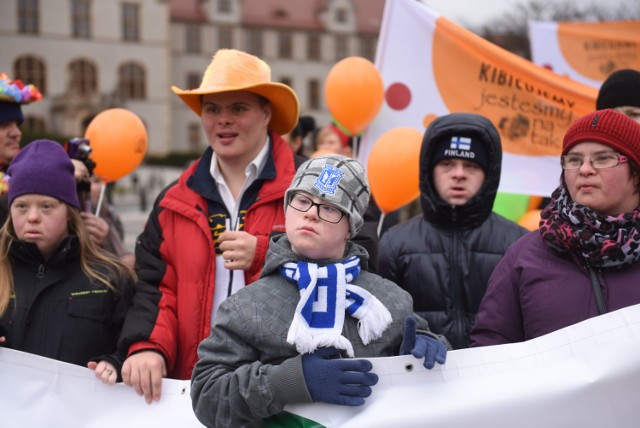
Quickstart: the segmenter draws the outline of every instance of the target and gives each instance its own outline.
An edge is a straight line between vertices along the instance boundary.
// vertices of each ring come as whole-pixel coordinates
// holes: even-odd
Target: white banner
[[[290,406],[285,409],[328,427],[357,428],[381,427],[478,428],[514,427],[523,428],[610,428],[636,428],[640,423],[640,304],[586,321],[533,340],[515,344],[460,350],[449,352],[446,364],[427,371],[413,357],[397,357],[371,360],[380,379],[363,407],[357,408],[321,404]]]
[[[557,75],[499,47],[448,20],[418,1],[412,0],[386,0],[375,64],[385,85],[384,102],[378,115],[365,131],[357,159],[366,166],[371,148],[384,133],[395,128],[408,127],[424,132],[427,126],[437,117],[453,112],[469,112],[481,114],[491,120],[501,134],[503,158],[500,192],[547,196],[558,186],[561,171],[559,159],[564,133],[574,120],[594,110],[597,91],[593,88]],[[398,150],[402,149],[402,141],[398,141]]]
[[[490,428],[501,427],[536,428],[572,427],[589,428],[614,427],[618,428],[637,427],[640,419],[640,304],[592,319],[527,342],[449,352],[446,365],[427,371],[411,356],[372,359],[374,371],[381,377],[365,405],[357,408],[322,404],[287,406],[285,410],[329,427],[456,427]],[[149,406],[130,387],[120,384],[110,387],[96,380],[89,369],[0,347],[0,400],[3,420],[22,428],[61,427],[69,428],[180,427],[201,427],[192,412],[189,381],[164,380],[162,400]]]
[[[10,422],[1,426],[27,428],[57,427],[72,428],[123,428],[202,427],[192,411],[190,395],[190,382],[164,379],[161,401],[149,405],[130,387],[123,384],[107,385],[96,379],[93,370],[5,348],[0,348],[0,404],[2,420]]]

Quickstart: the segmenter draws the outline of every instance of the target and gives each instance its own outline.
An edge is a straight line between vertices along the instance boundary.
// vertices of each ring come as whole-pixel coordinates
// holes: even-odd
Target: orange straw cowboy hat
[[[289,86],[271,81],[271,70],[268,64],[257,57],[241,51],[232,49],[220,49],[215,53],[211,62],[205,72],[199,88],[190,90],[183,90],[175,86],[170,87],[177,96],[200,117],[202,108],[202,95],[233,91],[246,91],[258,94],[269,100],[274,108],[269,125],[270,129],[281,135],[289,133],[297,123],[299,112],[298,98],[295,93]]]

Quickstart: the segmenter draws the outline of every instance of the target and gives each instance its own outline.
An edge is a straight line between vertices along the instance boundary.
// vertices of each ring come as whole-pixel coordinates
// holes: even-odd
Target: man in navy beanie
[[[622,69],[614,72],[604,81],[599,90],[596,102],[596,110],[613,109],[623,114],[640,123],[640,71],[629,69]]]
[[[381,237],[379,248],[378,270],[380,275],[398,284],[412,295],[415,312],[427,320],[433,333],[445,335],[455,349],[468,347],[470,331],[493,269],[509,246],[527,232],[524,228],[492,211],[500,180],[502,155],[500,135],[494,125],[482,115],[466,113],[454,113],[437,118],[427,129],[423,139],[420,156],[420,200],[423,213],[406,222],[393,227]]]
[[[43,97],[38,89],[33,85],[25,85],[19,80],[11,80],[6,73],[0,73],[0,171],[5,172],[9,164],[18,152],[20,148],[19,144],[22,134],[19,128],[24,121],[24,117],[21,109],[21,105],[38,101]],[[0,187],[0,194],[6,193],[6,188]]]
[[[22,135],[20,127],[24,120],[21,105],[38,101],[43,97],[38,89],[33,85],[25,85],[19,80],[11,80],[6,73],[0,73],[0,224],[3,224],[8,215],[8,206],[6,194],[8,190],[8,183],[7,168],[20,149],[20,142]]]

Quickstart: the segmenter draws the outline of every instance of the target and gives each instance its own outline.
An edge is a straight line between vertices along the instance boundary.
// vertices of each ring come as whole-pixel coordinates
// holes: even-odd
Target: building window
[[[292,33],[284,31],[279,33],[278,44],[278,54],[279,58],[284,59],[292,59]]]
[[[123,100],[136,99],[146,99],[146,79],[144,67],[134,63],[127,63],[120,66],[119,71],[119,92],[120,96]]]
[[[35,34],[39,33],[39,0],[18,0],[18,29],[19,33]]]
[[[247,44],[246,48],[248,52],[258,57],[263,57],[263,33],[259,30],[249,30],[247,33]]]
[[[375,59],[376,49],[376,42],[375,38],[371,37],[363,37],[360,41],[360,56],[368,59],[372,61]]]
[[[335,18],[336,22],[344,24],[345,23],[347,23],[347,19],[348,15],[347,10],[343,8],[340,8],[335,10]]]
[[[218,48],[233,48],[233,36],[232,29],[228,27],[218,28]]]
[[[199,88],[201,81],[201,75],[198,73],[188,73],[186,77],[187,82],[186,83],[186,87],[189,89],[194,89]]]
[[[76,60],[71,63],[69,67],[70,81],[69,90],[83,96],[94,94],[97,88],[97,76],[96,67],[91,63],[85,60]]]
[[[46,95],[46,72],[44,63],[40,60],[31,56],[24,56],[16,59],[14,63],[14,79],[20,79],[23,83],[35,85],[43,95]]]
[[[227,14],[231,13],[232,9],[232,4],[231,0],[218,0],[218,12],[221,13]]]
[[[307,42],[307,56],[308,60],[317,61],[321,60],[321,38],[320,34],[314,33],[308,35]]]
[[[46,132],[46,126],[44,118],[33,116],[26,116],[23,124],[21,128],[24,132],[25,130],[31,133],[38,134],[42,134]]]
[[[337,35],[335,39],[335,50],[336,60],[338,61],[347,57],[348,56],[348,40],[347,36],[341,35]]]
[[[72,23],[72,37],[89,39],[91,35],[90,3],[90,0],[72,0],[71,7],[71,11],[72,15],[71,19]]]
[[[290,87],[293,89],[293,85],[292,80],[290,77],[283,76],[280,80],[280,84],[281,83]]]
[[[198,152],[201,150],[201,123],[193,122],[188,125],[188,143],[191,151]]]
[[[196,25],[187,25],[185,28],[185,44],[186,42],[185,51],[188,53],[201,53],[201,31],[200,26]]]
[[[320,82],[316,79],[310,79],[308,82],[308,105],[310,109],[315,110],[320,110]]]
[[[122,32],[123,40],[128,41],[140,41],[140,8],[139,4],[131,3],[122,3]]]

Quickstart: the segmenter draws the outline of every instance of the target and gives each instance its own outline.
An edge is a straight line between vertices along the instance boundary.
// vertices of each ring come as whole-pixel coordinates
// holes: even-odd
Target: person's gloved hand
[[[411,354],[416,358],[424,358],[423,366],[428,369],[432,369],[435,365],[435,363],[444,364],[446,360],[447,347],[441,342],[434,338],[428,336],[416,334],[416,321],[411,315],[405,319],[403,331],[403,343],[401,349],[401,355],[406,355]]]
[[[302,355],[302,368],[306,384],[313,401],[350,406],[359,406],[364,404],[365,398],[371,395],[372,391],[371,387],[378,382],[378,376],[374,373],[370,372],[372,365],[370,361],[362,359],[331,359],[339,355],[340,350],[333,348],[319,348],[314,353]]]

